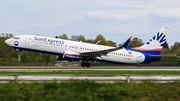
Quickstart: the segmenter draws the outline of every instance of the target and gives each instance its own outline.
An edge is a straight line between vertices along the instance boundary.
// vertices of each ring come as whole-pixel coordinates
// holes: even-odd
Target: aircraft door
[[[30,43],[30,39],[27,35],[25,38],[25,45],[29,45]]]

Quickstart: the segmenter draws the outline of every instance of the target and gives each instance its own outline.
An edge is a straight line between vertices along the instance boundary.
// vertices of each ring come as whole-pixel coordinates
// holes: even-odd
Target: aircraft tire
[[[88,69],[91,65],[88,61],[86,64],[86,67],[88,67]]]
[[[87,66],[86,65],[86,63],[82,62],[81,65],[83,67]]]

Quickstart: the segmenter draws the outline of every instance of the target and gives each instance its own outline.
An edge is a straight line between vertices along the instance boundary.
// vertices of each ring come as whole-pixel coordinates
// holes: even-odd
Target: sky
[[[155,34],[164,26],[171,26],[167,40],[168,45],[172,45],[176,42],[180,42],[180,0],[0,0],[0,33],[11,33],[14,35],[38,35],[52,37],[58,36],[63,34],[67,34],[70,39],[72,35],[83,35],[87,39],[95,39],[98,34],[102,34],[107,40],[111,40],[119,44],[120,44],[127,40],[130,36],[137,37],[141,39],[145,42],[151,38]]]

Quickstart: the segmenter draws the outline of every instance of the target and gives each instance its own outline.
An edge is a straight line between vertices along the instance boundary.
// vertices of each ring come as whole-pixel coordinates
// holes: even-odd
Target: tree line
[[[13,34],[9,33],[2,33],[0,36],[0,47],[1,45],[0,52],[0,62],[18,62],[18,56],[19,52],[14,50],[14,49],[6,44],[5,45],[5,40],[13,36]],[[82,35],[72,35],[71,38],[68,38],[67,34],[61,34],[63,35],[55,36],[55,38],[59,38],[69,40],[79,41],[84,42],[95,44],[100,40],[101,40],[100,45],[112,46],[113,47],[121,46],[124,43],[118,44],[110,40],[106,40],[106,39],[103,35],[99,34],[95,39],[87,39]],[[47,63],[52,62],[56,62],[57,60],[57,56],[53,55],[46,54],[33,52],[26,51],[22,51],[22,55],[23,54],[21,58],[21,62],[43,62]],[[180,42],[175,42],[174,45],[170,46],[170,49],[167,42],[165,42],[164,47],[161,53],[162,54],[175,54],[178,56],[180,56]],[[134,37],[130,42],[127,48],[138,47],[144,44],[142,39],[140,39],[136,37]],[[180,62],[180,58],[174,57],[165,57],[167,58],[163,58],[160,62]]]

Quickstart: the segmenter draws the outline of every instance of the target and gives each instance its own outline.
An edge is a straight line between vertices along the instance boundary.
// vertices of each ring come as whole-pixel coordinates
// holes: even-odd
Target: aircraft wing
[[[127,47],[127,46],[129,43],[132,37],[132,35],[121,47],[111,48],[112,49],[101,50],[97,51],[85,52],[80,53],[81,55],[81,56],[94,58],[99,57],[103,56],[102,55],[106,56],[109,52],[115,51],[121,49],[125,47]]]

